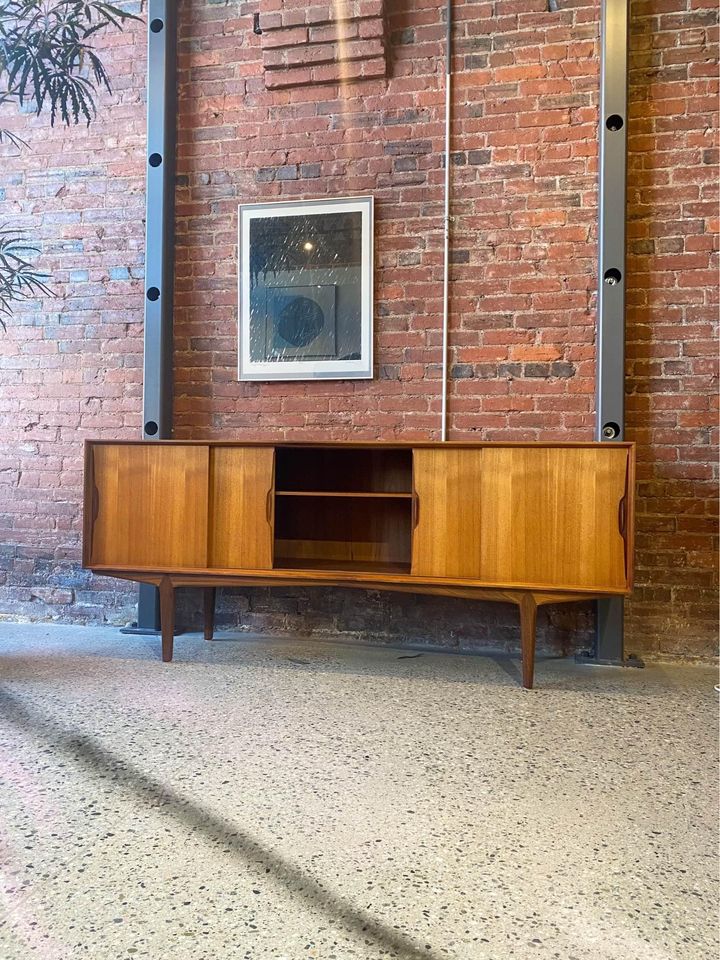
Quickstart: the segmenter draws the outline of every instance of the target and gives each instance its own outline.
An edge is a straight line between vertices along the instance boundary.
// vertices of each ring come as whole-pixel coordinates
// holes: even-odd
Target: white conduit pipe
[[[451,158],[450,154],[451,136],[451,106],[452,36],[452,0],[447,0],[446,15],[447,36],[446,41],[445,106],[445,159],[444,210],[444,252],[443,297],[442,356],[441,432],[441,441],[447,441],[448,354],[449,310],[449,271],[450,249],[450,176]]]

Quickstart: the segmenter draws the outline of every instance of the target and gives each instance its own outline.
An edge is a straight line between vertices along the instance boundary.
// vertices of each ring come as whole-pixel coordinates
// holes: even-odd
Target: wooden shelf
[[[408,450],[371,448],[367,449],[315,448],[301,449],[278,447],[276,453],[275,485],[278,492],[289,494],[326,495],[396,494],[410,496],[413,488],[412,475],[412,453]]]
[[[353,492],[349,491],[345,492],[333,491],[301,491],[275,490],[276,496],[297,497],[319,497],[342,498],[365,498],[388,499],[411,499],[413,495],[411,492]]]
[[[390,574],[408,574],[410,570],[410,563],[396,563],[381,561],[364,561],[321,559],[305,559],[276,557],[273,565],[273,569],[331,571],[385,573]]]

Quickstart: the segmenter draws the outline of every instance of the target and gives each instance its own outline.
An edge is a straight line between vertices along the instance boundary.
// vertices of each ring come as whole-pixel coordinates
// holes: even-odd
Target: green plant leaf
[[[0,0],[0,104],[14,102],[21,106],[32,105],[38,115],[48,107],[51,126],[59,120],[66,125],[91,122],[96,112],[96,99],[100,87],[110,91],[110,79],[92,44],[95,37],[108,26],[121,30],[125,23],[142,19],[113,4],[94,0]],[[39,248],[10,227],[0,227],[0,325],[5,329],[4,317],[11,315],[11,304],[41,295],[54,295],[47,285],[48,276],[34,268],[30,258],[39,254]],[[0,143],[7,142],[16,147],[25,146],[25,142],[12,131],[0,129]]]
[[[54,296],[53,292],[47,284],[48,275],[34,268],[29,258],[40,253],[39,248],[33,243],[11,228],[3,226],[0,229],[0,326],[5,330],[6,324],[3,318],[11,315],[11,303],[25,301],[36,296]]]

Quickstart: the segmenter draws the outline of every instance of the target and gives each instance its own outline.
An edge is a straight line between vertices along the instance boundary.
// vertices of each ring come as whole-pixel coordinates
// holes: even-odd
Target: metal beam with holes
[[[627,130],[628,34],[629,0],[601,0],[601,51],[599,141],[599,209],[596,404],[596,439],[605,442],[622,441],[624,437],[625,396],[625,293]],[[594,650],[585,660],[600,663],[622,663],[624,659],[624,618],[622,597],[597,602],[597,623]]]
[[[597,358],[596,427],[597,439],[603,441],[622,440],[624,427],[625,286],[626,218],[628,13],[628,0],[603,0],[602,9],[599,145],[599,229]]]
[[[172,433],[172,368],[175,189],[177,5],[173,0],[149,0],[148,13],[146,234],[144,340],[143,440],[168,439]],[[139,632],[156,631],[159,627],[159,602],[157,588],[144,584],[139,587],[137,628]]]

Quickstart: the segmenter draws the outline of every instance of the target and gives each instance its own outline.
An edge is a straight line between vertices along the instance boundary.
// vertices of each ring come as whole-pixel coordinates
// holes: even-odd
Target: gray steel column
[[[144,341],[143,438],[147,440],[169,439],[172,433],[172,371],[175,187],[176,131],[176,83],[177,17],[175,0],[149,0],[148,19],[147,131],[146,240]],[[159,597],[156,587],[140,584],[137,626],[142,631],[159,629]]]
[[[627,75],[629,0],[601,0],[601,50],[599,148],[599,230],[596,410],[596,439],[605,442],[624,440],[625,353],[626,170],[627,166]],[[596,642],[591,659],[597,662],[624,662],[624,614],[622,597],[597,602]]]

